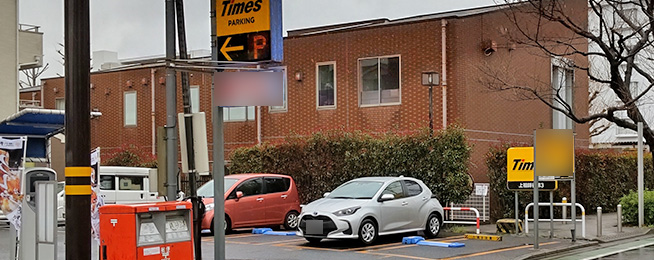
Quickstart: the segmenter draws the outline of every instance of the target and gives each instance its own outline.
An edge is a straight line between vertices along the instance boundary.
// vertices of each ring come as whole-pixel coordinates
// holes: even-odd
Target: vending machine
[[[191,213],[192,207],[191,202],[181,202],[174,201],[145,204],[121,205],[106,205],[100,208],[100,254],[102,260],[134,259],[141,260],[159,260],[166,259],[182,260],[186,259],[190,260],[194,259]]]

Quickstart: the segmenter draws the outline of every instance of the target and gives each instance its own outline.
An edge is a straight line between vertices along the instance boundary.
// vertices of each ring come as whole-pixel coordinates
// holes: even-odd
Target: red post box
[[[150,259],[155,260],[169,259],[182,260],[186,259],[190,260],[194,259],[192,235],[192,227],[191,214],[192,206],[190,202],[159,202],[159,203],[124,205],[106,205],[100,208],[100,255],[102,260],[116,260],[131,259],[146,260]]]

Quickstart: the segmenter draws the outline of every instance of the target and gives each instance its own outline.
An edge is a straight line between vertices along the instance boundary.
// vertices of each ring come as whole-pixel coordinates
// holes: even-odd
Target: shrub
[[[279,173],[292,176],[296,181],[301,201],[306,203],[321,197],[324,192],[331,191],[339,185],[351,179],[367,176],[397,176],[402,175],[422,180],[439,198],[441,202],[463,202],[468,198],[473,186],[468,171],[468,165],[471,149],[467,144],[462,128],[452,127],[431,136],[427,130],[412,135],[382,134],[375,136],[358,132],[347,132],[336,130],[315,133],[308,137],[288,137],[285,143],[274,145],[267,144],[237,149],[231,155],[230,173],[260,172]]]
[[[592,212],[596,207],[601,206],[604,212],[614,212],[621,197],[636,188],[637,170],[637,157],[633,152],[621,153],[601,151],[593,152],[586,150],[575,150],[576,188],[577,202],[583,205],[588,212]],[[486,156],[486,162],[488,169],[491,188],[492,210],[491,208],[491,219],[508,218],[514,217],[514,198],[513,191],[509,191],[506,187],[506,151],[511,145],[503,144],[498,146],[490,148]],[[651,153],[644,157],[645,169],[645,186],[654,189],[654,174],[652,174],[652,163]],[[570,182],[559,181],[559,189],[554,192],[554,202],[560,202],[562,197],[567,197],[570,203]],[[519,192],[520,214],[523,218],[525,205],[533,201],[533,193],[525,191]],[[549,201],[549,192],[541,192],[539,201]],[[549,217],[549,209],[540,210],[542,217]],[[561,208],[555,207],[555,215]]]
[[[107,158],[102,163],[102,165],[111,166],[119,166],[140,167],[157,168],[157,163],[156,158],[151,154],[143,151],[134,145],[129,145],[125,144],[120,147],[110,151],[107,156]]]
[[[620,203],[623,208],[623,216],[625,223],[636,225],[638,224],[638,195],[637,191],[631,190],[628,194],[624,196],[620,199]],[[646,190],[644,193],[644,225],[654,225],[654,191],[650,190]]]

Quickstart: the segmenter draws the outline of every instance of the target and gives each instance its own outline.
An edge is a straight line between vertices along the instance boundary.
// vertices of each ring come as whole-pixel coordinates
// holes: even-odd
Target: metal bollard
[[[562,219],[566,219],[567,213],[567,206],[562,206]],[[567,198],[565,197],[562,198],[562,203],[567,203]],[[563,224],[567,224],[566,220],[565,222],[564,220]],[[573,206],[572,208],[574,208]]]
[[[597,237],[601,237],[602,235],[602,209],[601,207],[597,207]]]
[[[617,206],[617,229],[619,233],[622,232],[622,207],[619,203]]]

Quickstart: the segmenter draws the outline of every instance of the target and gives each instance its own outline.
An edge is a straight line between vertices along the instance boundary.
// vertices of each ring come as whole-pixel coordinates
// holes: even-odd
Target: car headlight
[[[350,215],[354,214],[357,210],[361,208],[360,206],[355,206],[357,207],[352,207],[340,210],[333,213],[334,215],[339,216],[343,216]]]
[[[205,207],[205,211],[209,211],[213,210],[215,205],[213,204],[215,203],[208,203],[210,204],[206,204]]]

